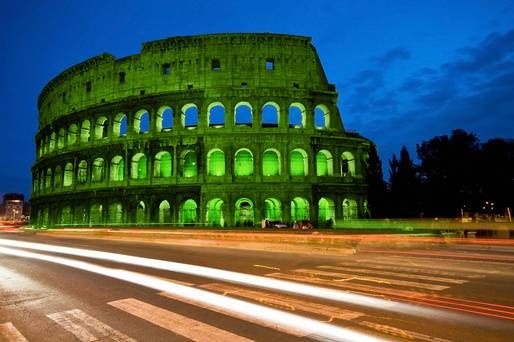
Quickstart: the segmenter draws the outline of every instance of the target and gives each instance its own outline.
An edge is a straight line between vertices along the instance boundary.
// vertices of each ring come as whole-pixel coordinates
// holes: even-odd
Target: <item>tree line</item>
[[[397,157],[395,153],[389,161],[389,182],[384,181],[381,162],[376,149],[372,149],[370,156],[370,169],[368,173],[368,203],[372,217],[397,217],[401,218],[428,217],[454,217],[462,215],[481,215],[504,214],[507,207],[512,209],[514,204],[514,140],[495,138],[481,144],[476,135],[457,128],[449,135],[437,136],[416,146],[417,159],[416,163],[410,156],[407,149],[404,145]]]

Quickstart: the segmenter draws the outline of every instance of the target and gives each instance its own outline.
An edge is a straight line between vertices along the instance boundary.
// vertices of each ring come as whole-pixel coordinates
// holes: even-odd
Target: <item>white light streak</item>
[[[351,330],[282,311],[213,293],[203,290],[178,284],[135,272],[110,268],[82,261],[30,252],[6,247],[0,247],[0,253],[15,256],[46,261],[71,267],[132,283],[161,291],[170,292],[177,296],[199,302],[209,306],[220,308],[241,315],[246,315],[265,323],[279,326],[303,333],[307,337],[323,341],[356,341],[363,342],[382,341],[382,339]]]

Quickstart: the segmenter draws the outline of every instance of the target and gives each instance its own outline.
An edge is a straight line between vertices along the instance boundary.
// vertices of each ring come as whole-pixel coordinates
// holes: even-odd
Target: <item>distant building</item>
[[[24,195],[19,193],[6,193],[3,197],[3,202],[4,220],[19,221],[23,220],[24,214]]]

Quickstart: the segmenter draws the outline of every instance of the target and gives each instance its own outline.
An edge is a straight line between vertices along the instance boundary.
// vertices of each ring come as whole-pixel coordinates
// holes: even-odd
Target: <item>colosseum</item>
[[[68,68],[45,85],[38,99],[39,123],[36,139],[36,161],[32,168],[33,182],[31,223],[38,226],[157,226],[260,227],[264,222],[292,224],[309,220],[317,227],[333,226],[339,222],[367,215],[366,174],[371,142],[354,132],[345,131],[337,104],[338,95],[334,85],[328,82],[316,51],[309,37],[278,34],[221,34],[175,37],[144,43],[140,53],[118,59],[105,53]]]

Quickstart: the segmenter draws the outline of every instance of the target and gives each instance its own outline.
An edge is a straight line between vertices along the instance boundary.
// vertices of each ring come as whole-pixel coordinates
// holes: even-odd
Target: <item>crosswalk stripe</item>
[[[8,323],[4,323],[0,324],[0,341],[17,342],[26,342],[28,341],[16,328],[11,322],[6,322]]]
[[[423,297],[427,295],[425,294],[412,291],[395,289],[375,286],[351,283],[344,281],[336,282],[332,282],[328,284],[326,279],[318,278],[309,276],[305,276],[281,273],[271,273],[265,275],[273,278],[289,280],[300,282],[316,284],[327,286],[328,285],[336,287],[352,290],[358,292],[369,294],[369,292],[381,294],[387,293],[392,293],[397,294],[402,296],[413,297]]]
[[[361,268],[357,268],[345,266],[346,267],[336,266],[323,265],[321,266],[317,266],[317,268],[333,270],[340,271],[354,272],[361,273],[371,273],[381,275],[388,275],[403,278],[416,279],[432,281],[442,282],[454,284],[463,284],[469,281],[466,280],[438,277],[422,275],[410,274],[394,272],[375,270],[369,270]]]
[[[91,341],[104,340],[126,342],[134,342],[137,341],[125,335],[78,309],[75,309],[51,314],[46,316],[61,326],[66,330],[74,335],[78,340],[86,342],[87,341]]]
[[[181,315],[161,308],[138,300],[133,298],[124,299],[110,302],[108,304],[118,309],[137,317],[152,323],[160,327],[187,338],[196,341],[253,341],[246,338],[193,319]]]
[[[349,320],[363,316],[363,313],[352,311],[337,307],[328,305],[320,304],[295,298],[288,296],[271,293],[267,293],[260,291],[250,290],[235,286],[226,284],[214,283],[202,285],[199,287],[206,289],[223,293],[225,295],[234,295],[245,298],[253,299],[265,304],[276,306],[294,311],[299,311],[312,313],[328,317],[329,322],[330,321],[335,318],[345,320]]]
[[[439,291],[444,290],[449,288],[449,286],[430,284],[400,280],[388,278],[384,278],[367,276],[361,276],[349,274],[348,273],[330,272],[317,270],[305,269],[297,269],[292,271],[301,274],[305,274],[309,275],[330,277],[337,278],[344,278],[343,281],[359,280],[363,281],[379,283],[384,284],[420,288],[430,290]]]
[[[429,342],[452,342],[446,339],[435,337],[420,333],[398,328],[386,325],[380,324],[364,321],[360,322],[359,321],[359,325],[365,326],[372,329],[388,334],[399,337],[406,340],[419,340]]]
[[[404,272],[409,273],[418,273],[434,275],[447,276],[453,277],[457,276],[461,278],[467,278],[474,279],[483,278],[484,276],[476,274],[459,274],[456,272],[451,272],[447,271],[423,268],[425,266],[416,264],[410,265],[403,265],[397,262],[378,261],[358,260],[354,261],[356,262],[338,262],[338,265],[352,267],[356,266],[367,269],[377,269],[381,270],[386,269],[392,271]]]

